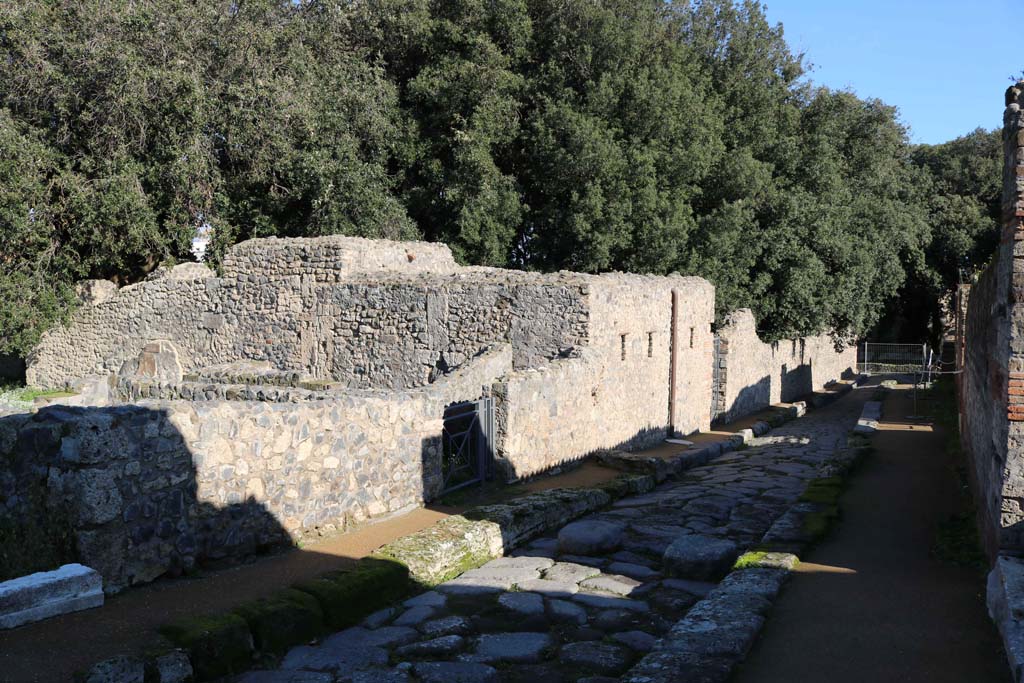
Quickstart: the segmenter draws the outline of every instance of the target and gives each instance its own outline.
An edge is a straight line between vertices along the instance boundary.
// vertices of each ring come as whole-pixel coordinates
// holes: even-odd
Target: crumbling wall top
[[[409,272],[452,272],[458,268],[449,248],[445,244],[408,241],[373,240],[364,238],[333,235],[313,238],[259,238],[247,240],[230,248],[224,257],[223,268],[225,276],[258,275],[274,279],[296,275],[333,276],[334,279],[360,273],[378,273],[390,271]]]

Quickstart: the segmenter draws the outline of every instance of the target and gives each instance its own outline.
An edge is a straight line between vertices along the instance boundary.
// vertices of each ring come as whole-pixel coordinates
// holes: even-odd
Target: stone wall
[[[971,462],[972,485],[979,508],[979,519],[987,552],[993,560],[999,554],[1024,556],[1024,109],[1024,83],[1018,83],[1006,92],[1004,119],[1003,225],[1000,244],[994,259],[970,292],[964,343],[964,374],[960,399],[962,436]]]
[[[496,378],[511,371],[511,349],[507,345],[489,350],[428,387],[401,392],[318,392],[294,390],[288,400],[234,400],[220,396],[207,400],[142,399],[135,404],[101,408],[56,407],[4,419],[0,432],[4,458],[0,459],[0,484],[4,484],[5,502],[0,518],[16,521],[25,511],[17,504],[18,492],[29,479],[44,481],[51,510],[69,518],[79,561],[101,572],[108,592],[207,563],[235,559],[281,542],[345,528],[370,518],[416,506],[438,494],[441,484],[440,439],[444,407],[452,402],[477,398],[488,392]],[[173,390],[164,382],[157,390]]]
[[[1006,325],[1005,306],[998,301],[998,283],[1001,267],[997,258],[982,274],[970,291],[965,328],[964,359],[963,374],[959,377],[961,422],[961,438],[969,457],[971,482],[976,503],[983,544],[991,558],[997,555],[1002,542],[1000,538],[1002,495],[1007,438],[1005,371],[1006,354],[1000,350],[1000,329]]]
[[[333,237],[295,240],[253,240],[236,245],[227,253],[224,278],[195,263],[156,273],[146,281],[116,290],[98,286],[82,288],[87,298],[70,325],[49,331],[28,359],[27,382],[37,386],[78,385],[89,376],[114,374],[152,340],[168,340],[176,346],[184,374],[239,360],[264,361],[280,371],[295,371],[312,378],[333,380],[350,387],[400,389],[426,385],[432,377],[461,364],[491,343],[513,342],[516,366],[525,368],[556,356],[562,346],[587,343],[588,315],[584,303],[585,278],[571,274],[544,275],[482,268],[457,268],[444,245],[369,241],[356,238]]]
[[[749,309],[741,309],[730,314],[719,329],[719,379],[716,414],[725,421],[731,421],[776,403],[796,400],[856,371],[856,348],[851,345],[837,352],[833,338],[824,335],[766,343],[758,337],[754,315]]]
[[[588,286],[591,327],[590,345],[538,368],[514,372],[496,385],[499,455],[512,477],[530,476],[606,448],[637,448],[662,442],[671,431],[687,433],[708,427],[710,328],[713,317],[713,287],[699,278],[608,275],[591,278]],[[673,293],[676,297],[676,404],[674,413],[670,404],[672,383]]]

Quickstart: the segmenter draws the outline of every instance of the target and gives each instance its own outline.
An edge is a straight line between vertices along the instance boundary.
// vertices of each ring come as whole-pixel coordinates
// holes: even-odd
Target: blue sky
[[[809,77],[816,83],[839,89],[850,89],[862,97],[876,97],[899,108],[903,122],[910,127],[913,142],[940,143],[980,127],[988,129],[1002,127],[1003,91],[1011,84],[1010,75],[1019,75],[1024,67],[1024,54],[1016,23],[1024,13],[1022,0],[934,0],[930,2],[898,0],[886,2],[875,0],[764,0],[771,23],[782,22],[788,44],[796,52],[805,52],[805,59],[814,65]]]

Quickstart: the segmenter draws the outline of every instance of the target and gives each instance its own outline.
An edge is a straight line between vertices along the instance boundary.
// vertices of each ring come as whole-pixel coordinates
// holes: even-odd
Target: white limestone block
[[[37,573],[0,583],[0,629],[8,629],[61,614],[97,607],[103,604],[102,578],[98,572],[80,564],[69,564],[52,571]]]

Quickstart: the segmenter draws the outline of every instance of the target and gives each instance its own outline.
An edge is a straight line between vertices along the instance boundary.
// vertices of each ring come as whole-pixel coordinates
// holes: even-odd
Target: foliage
[[[801,60],[753,0],[696,0],[688,4],[635,0],[371,0],[356,2],[254,0],[195,3],[178,0],[25,0],[0,7],[0,332],[0,352],[26,353],[48,326],[65,318],[74,306],[74,282],[88,276],[134,282],[162,262],[185,259],[197,227],[213,226],[215,264],[229,245],[250,237],[342,234],[446,241],[462,262],[545,270],[680,272],[705,276],[717,286],[719,312],[752,306],[768,339],[833,330],[839,339],[850,339],[874,327],[895,295],[927,297],[931,312],[965,263],[972,268],[984,259],[998,180],[989,134],[980,132],[943,146],[912,148],[893,107],[809,84]],[[895,304],[888,315],[905,317],[911,307]]]
[[[949,295],[959,282],[971,282],[989,261],[997,246],[1000,230],[1002,162],[1001,132],[978,129],[969,134],[940,145],[920,145],[911,149],[912,160],[925,174],[922,185],[927,194],[922,201],[923,209],[931,226],[931,233],[918,258],[907,271],[907,278],[898,295],[889,301],[882,326],[910,341],[928,340],[937,347],[943,332],[943,312]]]
[[[218,251],[235,241],[253,236],[343,233],[403,238],[417,234],[393,191],[390,163],[404,137],[404,120],[396,108],[394,89],[350,38],[347,11],[321,4],[265,1],[195,3],[178,0],[29,0],[0,7],[0,236],[3,273],[0,277],[0,352],[26,353],[45,327],[64,316],[73,302],[72,283],[86,277],[132,282],[165,260],[186,257],[197,226],[214,225]]]

